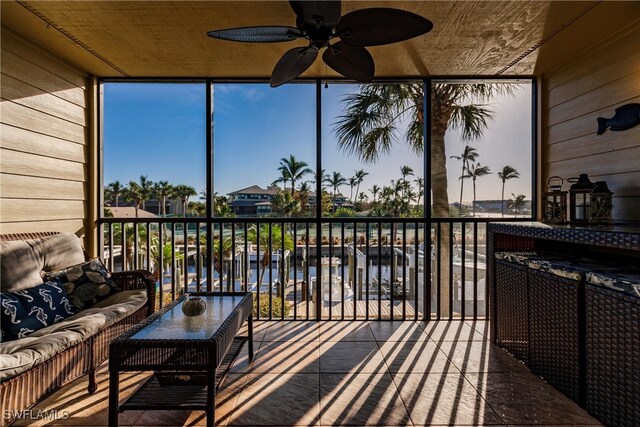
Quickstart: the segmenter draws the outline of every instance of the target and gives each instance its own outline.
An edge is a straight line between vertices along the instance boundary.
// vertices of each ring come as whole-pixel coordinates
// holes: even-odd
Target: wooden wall
[[[614,219],[621,222],[640,221],[640,125],[629,130],[616,132],[608,131],[601,135],[596,135],[598,117],[612,118],[616,108],[629,103],[640,103],[640,23],[637,22],[622,29],[598,45],[590,46],[586,53],[566,61],[557,61],[556,65],[542,75],[542,175],[544,183],[549,176],[558,175],[564,178],[576,176],[580,173],[588,173],[592,181],[605,180],[614,194]]]
[[[88,92],[88,76],[26,41],[8,30],[2,30],[1,38],[0,141],[0,233],[53,230],[71,232],[81,235],[85,233],[85,222],[89,208],[89,115],[87,107],[90,99]]]

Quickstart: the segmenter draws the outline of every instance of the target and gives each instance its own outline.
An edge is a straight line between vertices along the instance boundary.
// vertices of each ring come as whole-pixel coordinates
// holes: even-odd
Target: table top
[[[187,316],[181,311],[185,298],[183,297],[175,304],[148,324],[127,339],[132,340],[206,340],[211,338],[226,320],[243,302],[247,295],[243,293],[216,295],[197,295],[206,302],[206,309],[204,313],[198,316]]]

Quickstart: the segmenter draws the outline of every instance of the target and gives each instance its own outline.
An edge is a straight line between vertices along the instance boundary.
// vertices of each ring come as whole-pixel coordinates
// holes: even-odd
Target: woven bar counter
[[[640,227],[593,227],[551,226],[539,223],[493,223],[488,226],[488,275],[492,340],[521,360],[535,373],[582,406],[607,426],[640,426]]]

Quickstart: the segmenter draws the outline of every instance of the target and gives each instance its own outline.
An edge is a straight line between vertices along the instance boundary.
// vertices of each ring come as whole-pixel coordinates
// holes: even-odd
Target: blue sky
[[[206,163],[205,156],[206,134],[205,83],[176,84],[158,83],[106,83],[104,93],[104,184],[119,180],[123,185],[146,174],[153,181],[166,180],[173,184],[190,184],[199,191],[205,188]],[[265,187],[279,176],[277,169],[280,159],[291,154],[315,168],[315,84],[288,84],[274,89],[265,84],[228,84],[214,85],[214,191],[224,194],[255,184]],[[496,99],[490,107],[495,111],[494,118],[482,139],[469,143],[480,152],[480,163],[489,165],[494,174],[478,180],[478,199],[499,199],[501,184],[496,174],[506,163],[517,168],[522,178],[508,182],[505,194],[521,193],[530,197],[531,107],[530,89],[527,85],[514,97]],[[339,151],[333,133],[333,123],[342,110],[341,98],[355,89],[352,84],[331,84],[322,90],[322,106],[323,166],[326,172],[338,171],[348,178],[357,168],[369,172],[361,187],[362,192],[375,184],[381,186],[400,177],[400,166],[409,165],[421,177],[423,159],[399,142],[388,156],[383,157],[375,164],[366,164]],[[461,162],[449,158],[448,163],[450,201],[458,200]],[[456,131],[447,133],[447,156],[461,153],[464,145]],[[464,200],[472,200],[471,184],[465,183]],[[340,190],[348,196],[350,187],[346,186]]]
[[[185,184],[194,186],[198,191],[206,186],[206,160],[204,155],[206,142],[206,115],[205,111],[206,93],[204,84],[149,84],[127,83],[106,83],[104,90],[104,121],[103,125],[104,147],[104,181],[105,185],[118,179],[123,185],[132,180],[138,180],[141,175],[146,175],[153,181],[166,180],[173,184]]]

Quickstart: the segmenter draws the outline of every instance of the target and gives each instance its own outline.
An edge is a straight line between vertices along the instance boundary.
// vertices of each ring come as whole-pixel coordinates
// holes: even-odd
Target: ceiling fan
[[[375,70],[373,58],[365,47],[389,44],[406,40],[429,32],[433,27],[432,22],[416,14],[402,10],[390,8],[373,8],[356,10],[341,17],[341,1],[289,1],[291,6],[296,15],[296,27],[284,26],[260,26],[235,28],[209,31],[207,36],[225,40],[252,43],[262,43],[292,41],[301,38],[309,40],[308,47],[296,47],[286,52],[275,66],[270,79],[270,87],[277,87],[297,77],[310,67],[317,57],[319,50],[326,47],[322,57],[325,63],[335,71],[347,77],[360,82],[368,82],[373,79]],[[340,38],[338,42],[330,43],[336,38]]]

